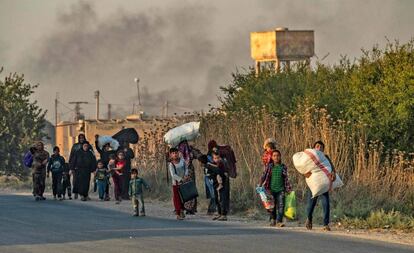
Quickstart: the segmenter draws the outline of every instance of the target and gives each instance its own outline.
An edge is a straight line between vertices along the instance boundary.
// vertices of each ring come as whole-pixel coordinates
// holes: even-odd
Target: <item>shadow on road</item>
[[[217,235],[221,236],[228,235],[265,234],[281,232],[255,228],[240,225],[214,224],[196,221],[177,221],[172,219],[151,217],[134,217],[122,212],[85,205],[72,203],[68,201],[59,202],[50,200],[35,202],[30,196],[8,195],[0,195],[0,235],[0,245],[11,245],[34,244],[57,243],[125,238],[134,237],[132,238],[159,236],[157,237],[204,236]]]

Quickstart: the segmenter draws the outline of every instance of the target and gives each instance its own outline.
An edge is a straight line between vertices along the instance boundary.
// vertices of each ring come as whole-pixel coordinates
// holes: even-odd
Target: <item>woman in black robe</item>
[[[70,169],[73,173],[74,169],[72,166],[74,162],[74,158],[77,152],[81,150],[84,143],[88,143],[89,145],[89,149],[93,154],[93,150],[92,147],[86,139],[86,138],[85,134],[82,133],[78,135],[78,142],[73,145],[70,152],[69,159],[69,161]],[[75,180],[77,179],[74,174],[73,176],[72,181],[73,188],[72,186],[72,193],[74,194],[74,198],[77,199],[78,197],[78,182]]]
[[[84,201],[88,200],[88,196],[90,185],[91,173],[95,171],[96,167],[96,159],[94,155],[90,150],[90,145],[88,142],[84,142],[81,149],[77,151],[73,156],[72,162],[70,166],[73,174],[74,179],[77,185],[77,193],[81,196],[81,200]]]

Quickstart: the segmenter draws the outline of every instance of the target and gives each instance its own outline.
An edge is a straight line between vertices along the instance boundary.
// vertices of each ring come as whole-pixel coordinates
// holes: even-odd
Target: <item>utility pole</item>
[[[57,126],[58,122],[58,95],[60,94],[56,93],[55,102],[55,127]]]
[[[81,111],[80,113],[81,108],[80,105],[83,104],[88,104],[88,102],[78,101],[71,101],[73,102],[69,102],[69,104],[73,104],[76,106],[74,107],[75,113],[75,121],[79,121],[81,116]]]
[[[168,117],[169,105],[168,99],[165,103],[165,117]]]
[[[138,114],[141,109],[141,104],[140,91],[140,87],[139,85],[140,79],[136,77],[135,79],[134,77],[135,84],[136,82],[137,90],[138,106],[139,110],[138,108]]]
[[[99,107],[100,93],[98,89],[94,94],[95,94],[96,104],[96,120],[99,121]]]
[[[112,105],[110,104],[108,104],[108,117],[107,115],[109,121],[110,119],[111,121],[111,109]]]

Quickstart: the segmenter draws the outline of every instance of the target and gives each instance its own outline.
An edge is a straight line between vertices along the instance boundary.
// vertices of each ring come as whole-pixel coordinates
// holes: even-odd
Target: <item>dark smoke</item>
[[[137,75],[141,80],[143,105],[146,112],[159,114],[164,103],[168,100],[171,105],[171,109],[183,107],[195,110],[204,108],[215,99],[220,82],[226,74],[230,77],[230,72],[217,70],[219,65],[215,66],[213,55],[217,54],[211,38],[211,28],[208,24],[213,8],[198,4],[141,12],[119,11],[106,20],[98,20],[92,5],[86,2],[78,2],[67,12],[59,14],[57,21],[57,30],[47,37],[34,55],[25,65],[27,74],[42,84],[39,93],[41,98],[49,91],[59,90],[63,101],[86,100],[93,103],[93,91],[99,89],[105,100],[115,103],[131,104],[137,101],[136,88],[133,78]],[[214,77],[214,84],[210,83],[212,74],[221,75]],[[93,110],[89,108],[89,115],[93,115]],[[177,113],[184,110],[177,109]]]
[[[218,87],[227,84],[231,78],[231,73],[238,68],[247,68],[253,65],[250,55],[249,32],[268,30],[281,26],[293,29],[315,29],[315,47],[316,55],[319,59],[330,53],[323,63],[336,63],[341,55],[348,55],[352,58],[361,55],[360,48],[369,48],[375,44],[385,45],[387,36],[390,40],[398,39],[403,43],[413,36],[412,26],[414,19],[412,13],[414,2],[406,0],[394,1],[365,0],[332,1],[324,0],[277,0],[251,1],[247,0],[211,1],[177,1],[168,1],[159,8],[149,8],[136,5],[126,10],[114,10],[111,16],[103,18],[99,16],[95,7],[88,2],[79,2],[57,16],[54,32],[49,32],[39,45],[34,44],[15,70],[25,73],[28,81],[42,84],[36,94],[41,106],[51,109],[55,92],[59,92],[62,101],[85,100],[93,103],[93,91],[99,89],[105,100],[115,104],[127,104],[117,109],[118,114],[131,112],[132,103],[137,102],[136,87],[133,80],[136,76],[141,79],[142,97],[145,112],[159,114],[165,101],[170,101],[172,111],[183,112],[191,108],[195,110],[206,109],[208,103],[217,103]],[[86,106],[85,113],[89,116],[93,116],[94,106]]]

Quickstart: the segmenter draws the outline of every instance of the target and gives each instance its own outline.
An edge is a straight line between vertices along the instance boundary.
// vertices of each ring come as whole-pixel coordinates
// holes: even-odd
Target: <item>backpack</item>
[[[218,148],[220,156],[224,159],[226,160],[227,167],[229,175],[229,177],[234,178],[238,177],[237,176],[237,169],[236,165],[237,161],[235,155],[235,154],[231,146],[227,145],[220,145]]]
[[[24,165],[29,168],[31,168],[33,161],[33,153],[32,155],[31,151],[28,151],[24,156],[23,161]]]

